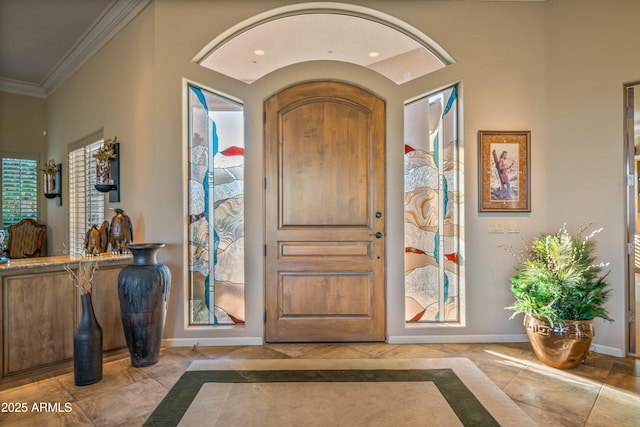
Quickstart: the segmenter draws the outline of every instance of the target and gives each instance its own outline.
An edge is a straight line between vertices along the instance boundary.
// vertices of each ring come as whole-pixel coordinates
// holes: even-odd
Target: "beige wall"
[[[609,281],[614,289],[609,306],[615,323],[596,322],[598,343],[613,347],[625,348],[626,332],[625,282],[626,238],[625,202],[626,184],[624,161],[623,83],[640,80],[640,55],[635,54],[640,34],[637,18],[640,14],[640,2],[633,0],[614,0],[565,1],[552,1],[547,4],[546,36],[547,86],[546,120],[549,126],[545,144],[548,148],[542,181],[544,198],[541,202],[549,213],[549,226],[560,226],[565,221],[575,227],[593,221],[605,230],[597,237],[600,257],[610,263]]]
[[[155,204],[154,199],[162,199],[160,189],[154,185],[153,175],[161,172],[154,165],[155,147],[153,110],[154,102],[153,6],[150,6],[92,58],[70,79],[48,98],[46,104],[49,150],[49,155],[59,159],[66,159],[69,144],[103,128],[105,140],[117,136],[120,143],[121,159],[120,168],[121,190],[121,202],[108,205],[111,208],[121,207],[135,221],[134,241],[146,240],[146,217],[162,207]],[[63,207],[49,208],[48,223],[53,229],[49,247],[50,253],[60,255],[68,238],[68,182],[65,178],[63,182]],[[114,213],[109,210],[105,218],[110,219]]]
[[[45,100],[43,99],[19,95],[4,92],[0,92],[0,151],[7,152],[29,153],[39,155],[46,155],[46,137],[42,132],[46,130],[45,115]]]
[[[47,138],[43,133],[46,129],[45,99],[43,99],[3,92],[0,92],[0,156],[25,155],[38,161],[40,165],[48,160],[47,153]],[[40,221],[46,221],[47,209],[55,207],[55,202],[50,202],[39,192],[39,205]],[[62,158],[56,158],[56,162],[61,162]],[[48,229],[49,240],[52,232]]]
[[[568,223],[570,229],[593,220],[606,230],[598,236],[601,257],[611,263],[610,280],[615,289],[610,308],[616,323],[597,322],[596,342],[601,350],[614,354],[625,352],[624,265],[624,177],[622,169],[622,83],[640,79],[640,57],[631,55],[640,30],[632,25],[632,17],[640,15],[640,3],[634,0],[552,0],[545,2],[382,1],[353,1],[358,5],[378,10],[410,23],[436,41],[457,60],[454,65],[399,87],[373,72],[347,64],[323,62],[294,65],[269,75],[249,86],[191,63],[193,56],[219,33],[251,16],[294,1],[281,0],[237,1],[157,0],[47,100],[47,126],[49,130],[49,157],[66,155],[66,144],[102,127],[107,138],[117,135],[121,145],[122,208],[133,218],[137,241],[161,241],[168,244],[159,257],[169,265],[174,278],[165,338],[172,344],[258,342],[262,337],[263,265],[262,184],[262,103],[265,98],[291,83],[313,79],[338,79],[359,84],[383,97],[387,103],[387,260],[388,334],[392,342],[465,341],[504,341],[524,339],[521,320],[507,320],[511,313],[503,309],[511,302],[507,281],[516,263],[499,245],[520,243],[520,235],[488,234],[488,220],[516,220],[525,239]],[[246,110],[246,263],[247,323],[244,328],[189,328],[185,326],[185,173],[184,78],[242,100]],[[405,327],[403,320],[403,197],[402,102],[456,82],[461,82],[462,142],[464,149],[465,177],[466,326],[441,328]],[[477,130],[532,130],[532,212],[528,214],[479,214],[477,210]],[[66,239],[65,209],[49,210],[48,219],[60,240]]]

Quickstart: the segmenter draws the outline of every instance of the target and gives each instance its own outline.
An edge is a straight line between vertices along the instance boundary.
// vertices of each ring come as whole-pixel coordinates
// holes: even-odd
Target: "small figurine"
[[[85,250],[86,254],[91,255],[97,255],[106,252],[109,242],[108,238],[109,232],[108,233],[109,223],[106,221],[104,221],[99,229],[97,227],[95,224],[87,231],[85,238]]]
[[[85,236],[85,245],[84,243],[85,250],[86,255],[95,255],[100,253],[99,247],[100,245],[100,234],[95,224],[94,223],[90,229],[87,232]]]
[[[116,215],[112,219],[109,234],[109,242],[111,245],[111,250],[122,254],[129,243],[133,242],[133,232],[131,220],[121,208],[115,208]]]
[[[100,237],[100,251],[101,253],[106,252],[109,244],[109,225],[108,221],[104,220],[100,228],[98,229]]]

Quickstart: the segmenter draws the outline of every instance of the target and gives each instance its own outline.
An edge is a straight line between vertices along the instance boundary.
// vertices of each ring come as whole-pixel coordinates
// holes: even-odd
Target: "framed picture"
[[[530,131],[478,131],[479,182],[479,212],[531,212],[530,183]]]

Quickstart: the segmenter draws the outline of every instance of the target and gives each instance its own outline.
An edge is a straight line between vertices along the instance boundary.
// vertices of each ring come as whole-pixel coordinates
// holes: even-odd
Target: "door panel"
[[[312,313],[318,316],[359,316],[368,317],[372,316],[370,300],[372,295],[372,285],[370,275],[365,273],[345,275],[339,272],[309,273],[303,272],[293,273],[280,273],[280,288],[279,293],[282,298],[281,304],[282,311],[281,318],[305,316]]]
[[[265,101],[266,187],[265,215],[266,221],[266,275],[265,279],[266,313],[265,335],[268,342],[339,341],[383,341],[385,337],[384,230],[384,101],[358,87],[336,82],[312,82],[288,88]]]
[[[280,154],[285,161],[281,161],[282,192],[283,210],[282,227],[301,225],[355,225],[366,226],[369,222],[369,162],[367,132],[370,125],[366,112],[332,100],[322,100],[294,106],[291,110],[282,112],[282,135],[286,137],[281,141]]]

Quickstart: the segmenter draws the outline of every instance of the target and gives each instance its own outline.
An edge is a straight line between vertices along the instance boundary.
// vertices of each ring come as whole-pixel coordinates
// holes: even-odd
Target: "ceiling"
[[[251,22],[248,28],[242,28],[218,46],[209,46],[200,63],[206,67],[249,83],[276,69],[292,64],[312,60],[333,60],[349,62],[377,71],[399,84],[442,67],[442,59],[424,47],[429,43],[411,37],[377,18],[359,16],[359,8],[354,6],[351,11],[330,14],[309,12],[291,15],[299,5],[279,9],[263,22]],[[0,0],[0,90],[45,98],[57,88],[144,8],[151,0]],[[305,3],[305,8],[315,5],[325,6],[329,3]],[[254,54],[257,49],[265,53],[259,57]]]
[[[14,92],[31,96],[45,97],[52,92],[118,32],[148,4],[150,0],[0,0],[0,91]]]
[[[0,0],[0,91],[10,92],[44,98],[54,91],[84,63],[136,16],[152,0]],[[420,71],[402,69],[399,65],[417,61],[417,66],[430,67],[440,65],[422,51],[415,60],[416,49],[421,47],[385,30],[381,31],[379,23],[344,15],[327,20],[327,16],[319,16],[310,21],[308,16],[300,20],[285,16],[270,19],[245,31],[239,31],[225,43],[205,47],[198,61],[204,66],[250,83],[268,72],[286,65],[311,59],[343,60],[376,70],[399,84],[406,80],[408,75],[415,79]],[[295,43],[305,35],[320,33],[304,31],[309,26],[334,28],[329,34],[344,34],[345,28],[349,28],[348,37],[332,38],[329,45],[326,37],[306,38],[303,43]],[[374,60],[367,54],[374,51],[382,55]],[[255,56],[254,50],[264,50],[265,56]],[[640,132],[640,119],[636,119],[636,129]],[[397,37],[396,43],[389,43],[389,37]],[[278,46],[288,46],[286,50],[278,50]],[[348,24],[339,22],[344,19],[350,19]],[[299,47],[295,52],[291,45]],[[288,56],[276,56],[285,52]],[[290,36],[299,33],[299,38]],[[381,43],[373,43],[377,38]]]
[[[300,4],[273,10],[238,24],[219,36],[194,58],[200,65],[250,84],[272,71],[293,64],[311,61],[336,61],[352,63],[372,70],[388,78],[397,84],[401,84],[439,69],[453,62],[452,58],[423,33],[400,23],[392,17],[372,10],[351,5],[331,4],[332,8],[312,6],[326,3]]]

